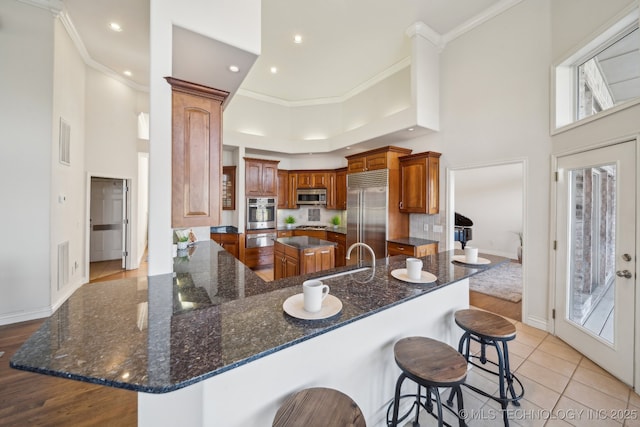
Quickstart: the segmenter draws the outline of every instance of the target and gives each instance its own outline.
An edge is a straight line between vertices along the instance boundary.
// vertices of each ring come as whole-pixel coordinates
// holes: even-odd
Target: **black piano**
[[[464,249],[468,241],[472,239],[472,230],[473,222],[468,218],[455,212],[454,238],[454,241],[460,241],[462,249]]]

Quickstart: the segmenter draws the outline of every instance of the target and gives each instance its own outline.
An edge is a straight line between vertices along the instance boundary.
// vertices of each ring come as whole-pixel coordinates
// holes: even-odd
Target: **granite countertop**
[[[305,230],[315,230],[322,231],[333,232],[341,234],[347,234],[347,230],[346,227],[340,227],[326,226],[326,227],[310,225],[301,225],[299,226],[295,226],[291,228],[284,226],[278,226],[276,231],[284,231]]]
[[[437,282],[426,284],[411,284],[394,279],[389,272],[405,265],[405,255],[379,259],[376,268],[325,280],[332,293],[344,303],[341,313],[326,320],[306,321],[291,317],[283,312],[282,304],[288,297],[300,293],[303,280],[355,268],[343,267],[266,283],[214,241],[198,242],[187,250],[188,256],[175,259],[174,274],[93,283],[82,286],[27,340],[9,362],[13,368],[141,392],[166,393],[198,382],[407,301],[500,264],[509,259],[481,254],[492,261],[491,265],[474,267],[451,261],[455,251],[443,252],[423,258],[425,270],[438,276]]]
[[[311,248],[315,248],[329,246],[336,246],[337,243],[324,240],[317,238],[306,236],[296,236],[294,237],[284,237],[276,239],[276,242],[301,250]]]
[[[412,237],[406,237],[402,238],[388,239],[389,243],[390,242],[412,246],[419,246],[431,244],[435,243],[439,243],[438,241],[420,238]]]
[[[210,233],[234,234],[238,234],[238,228],[234,226],[227,225],[225,226],[216,226],[210,227]]]

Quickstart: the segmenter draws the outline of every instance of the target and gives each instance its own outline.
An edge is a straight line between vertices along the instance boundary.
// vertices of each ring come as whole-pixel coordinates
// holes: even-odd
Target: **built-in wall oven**
[[[247,198],[247,230],[276,229],[276,224],[277,200],[276,198],[257,197],[259,198]]]
[[[247,233],[245,238],[246,240],[246,248],[252,248],[273,246],[275,241],[277,238],[277,232],[266,232],[264,233]]]

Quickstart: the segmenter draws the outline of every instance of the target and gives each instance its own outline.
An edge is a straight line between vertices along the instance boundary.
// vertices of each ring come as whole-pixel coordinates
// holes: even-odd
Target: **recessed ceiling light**
[[[109,24],[109,28],[113,31],[117,32],[121,32],[122,31],[122,27],[118,23],[114,22],[112,22]]]
[[[416,129],[412,128],[409,128],[407,130],[410,132],[412,132]]]
[[[294,36],[294,43],[298,44],[302,43],[302,36],[298,34],[297,34],[295,35]]]
[[[276,74],[278,71],[277,67],[273,66],[270,68],[270,72],[273,74]]]
[[[229,68],[230,71],[234,73],[240,72],[239,71],[239,67],[235,65],[230,65]]]
[[[125,76],[130,77],[132,76],[132,72],[128,70],[124,70],[126,71],[123,71],[123,73]]]
[[[352,147],[348,146],[344,148],[347,150],[350,150],[351,148]]]

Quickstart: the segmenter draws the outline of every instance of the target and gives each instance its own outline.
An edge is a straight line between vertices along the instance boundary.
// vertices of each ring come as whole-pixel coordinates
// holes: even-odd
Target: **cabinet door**
[[[284,277],[292,277],[300,275],[299,270],[298,259],[290,256],[286,255],[283,260]]]
[[[277,191],[278,209],[289,209],[289,194],[288,187],[289,183],[288,172],[285,170],[278,170],[277,181]]]
[[[337,173],[328,173],[327,176],[328,180],[327,191],[327,200],[326,209],[338,209],[337,202],[336,174]]]
[[[297,175],[297,187],[300,188],[313,188],[313,177],[311,173],[303,172],[298,172]]]
[[[262,196],[277,196],[277,184],[278,174],[277,163],[263,163],[262,168]]]
[[[401,179],[400,211],[407,213],[426,213],[427,202],[426,197],[426,185],[427,173],[426,169],[427,165],[424,159],[416,159],[400,163]]]
[[[383,169],[387,168],[387,155],[386,151],[381,153],[378,153],[366,156],[366,163],[365,170],[369,171],[374,170]]]
[[[283,250],[282,245],[276,242],[274,246],[274,258],[273,262],[274,270],[274,280],[280,279],[284,277],[284,259],[285,255]]]
[[[181,91],[184,84],[197,88],[199,86],[167,78],[172,88],[172,227],[204,226],[219,225],[221,215],[222,173],[222,156],[221,125],[222,114],[221,105],[225,97],[215,99]]]
[[[356,157],[348,159],[348,173],[352,173],[361,172],[366,170],[366,158],[367,157],[364,156],[360,157]]]
[[[347,209],[346,202],[347,204],[347,187],[346,176],[347,172],[345,170],[336,172],[335,187],[336,209],[345,210]]]
[[[416,256],[419,257],[423,257],[435,254],[438,252],[438,243],[431,243],[433,244],[423,245],[416,247]]]
[[[325,247],[321,248],[317,251],[316,258],[316,268],[319,269],[315,271],[322,271],[330,269],[335,266],[335,252],[333,247]]]
[[[297,208],[297,197],[298,177],[298,173],[288,173],[288,180],[289,181],[288,188],[288,203],[289,209],[293,209]]]
[[[311,174],[312,180],[312,187],[315,188],[327,188],[328,184],[327,179],[328,177],[326,172],[315,172]]]
[[[223,166],[223,174],[222,183],[223,187],[222,194],[222,210],[236,210],[236,184],[235,186],[236,178],[236,166]]]
[[[316,254],[314,249],[306,249],[301,252],[300,257],[300,274],[307,274],[311,273],[316,272]]]
[[[262,162],[255,161],[249,160],[245,160],[245,196],[262,196],[262,186],[263,166]]]

